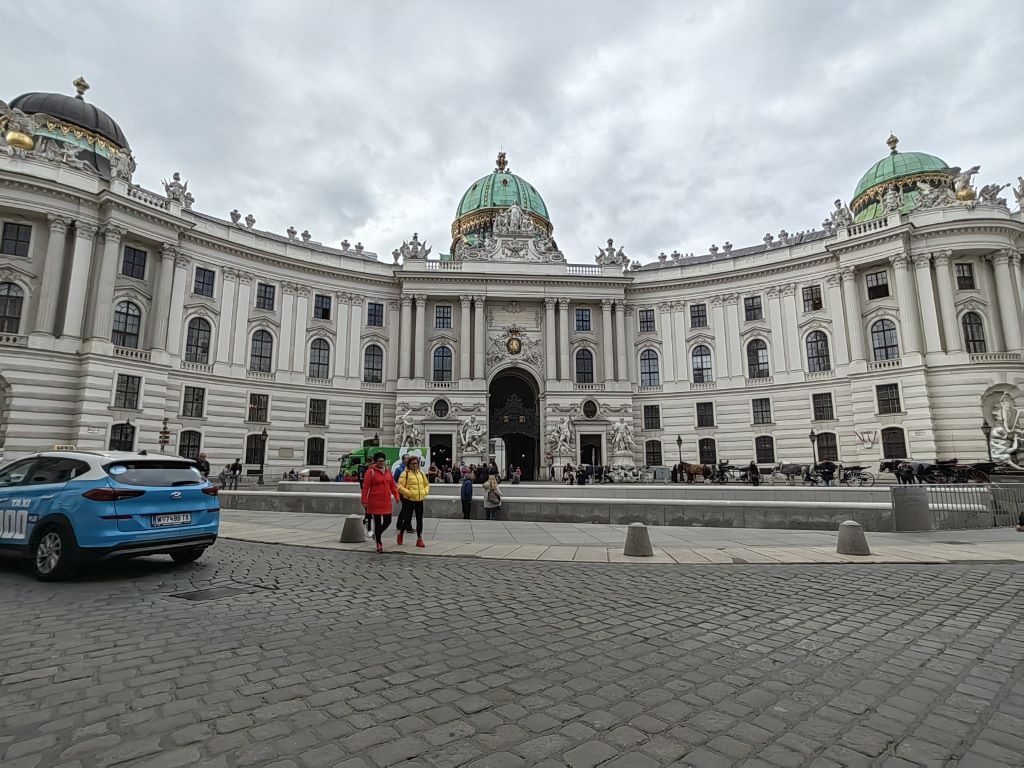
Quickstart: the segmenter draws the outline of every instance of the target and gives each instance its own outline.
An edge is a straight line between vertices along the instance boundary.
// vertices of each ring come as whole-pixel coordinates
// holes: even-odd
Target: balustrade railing
[[[0,335],[0,345],[7,346],[27,347],[28,343],[28,335],[10,334],[5,333]]]
[[[851,237],[857,236],[886,228],[889,226],[889,216],[883,216],[883,217],[858,224],[855,224],[847,227],[847,235]]]
[[[114,355],[120,357],[147,362],[151,360],[151,352],[147,350],[142,350],[133,348],[119,347],[114,347],[113,352]]]
[[[275,378],[275,374],[270,372],[263,372],[250,370],[246,370],[246,377],[250,379],[273,381]]]
[[[584,276],[600,276],[602,273],[602,267],[597,265],[566,264],[566,272],[569,275]]]
[[[207,364],[194,362],[182,361],[180,365],[181,370],[186,371],[200,373],[213,373],[213,367],[211,364]]]
[[[971,362],[1020,362],[1021,357],[1018,353],[995,352],[989,353],[970,353],[969,358]]]
[[[578,391],[603,391],[607,388],[604,383],[574,383],[573,388]]]
[[[872,361],[867,364],[867,368],[869,371],[876,370],[883,370],[901,367],[902,360],[898,358],[896,359],[877,361]]]
[[[427,388],[438,389],[452,389],[457,388],[458,381],[426,381],[425,383]]]
[[[164,210],[169,210],[170,205],[170,201],[166,198],[137,186],[129,186],[127,193],[128,197],[148,205]]]

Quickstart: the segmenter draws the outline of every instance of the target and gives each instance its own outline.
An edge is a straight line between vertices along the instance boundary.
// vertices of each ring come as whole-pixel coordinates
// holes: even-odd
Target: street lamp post
[[[264,476],[266,453],[266,445],[268,434],[266,428],[264,427],[261,433],[261,450],[260,473],[258,480],[259,485],[264,485]]]
[[[808,436],[812,446],[812,461],[815,466],[817,464],[816,447],[817,436],[813,429]]]
[[[981,429],[985,439],[989,463],[991,463],[992,459],[990,437],[992,431],[992,427],[987,421],[983,421]]]
[[[676,444],[677,444],[679,463],[682,463],[681,453],[682,439],[680,435],[677,435]]]
[[[159,438],[158,440],[161,454],[165,452],[165,448],[169,441],[170,436],[168,428],[168,418],[164,417],[162,420],[162,426],[159,432]]]

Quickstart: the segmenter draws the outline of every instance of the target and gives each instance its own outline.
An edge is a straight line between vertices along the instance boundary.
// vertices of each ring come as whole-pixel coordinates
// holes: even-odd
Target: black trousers
[[[416,519],[416,532],[418,538],[422,538],[423,524],[424,505],[422,500],[418,501],[403,499],[401,511],[397,527],[398,532],[412,532],[412,519],[414,514]]]
[[[471,519],[471,506],[472,502],[471,501],[462,501],[462,511],[464,519]]]
[[[374,538],[377,544],[381,544],[384,531],[391,525],[392,515],[388,514],[386,515],[373,515],[374,527]]]

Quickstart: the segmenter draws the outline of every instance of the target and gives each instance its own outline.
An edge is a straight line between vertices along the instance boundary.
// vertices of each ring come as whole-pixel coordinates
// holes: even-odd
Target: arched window
[[[254,372],[269,373],[273,370],[273,338],[270,332],[265,330],[257,330],[252,337],[249,370]]]
[[[127,422],[112,425],[108,449],[112,451],[126,451],[130,452],[134,450],[135,432],[135,427],[131,424]]]
[[[261,433],[247,435],[245,449],[245,464],[258,465],[264,463],[265,449],[265,441]]]
[[[23,291],[17,284],[6,282],[0,284],[0,332],[14,334],[19,333],[24,296]]]
[[[309,378],[320,379],[329,379],[331,375],[330,372],[330,346],[327,340],[321,339],[314,339],[310,346],[309,371]]]
[[[211,324],[203,318],[194,318],[188,323],[185,353],[185,362],[208,364],[209,360],[211,333]]]
[[[379,345],[371,344],[365,348],[364,357],[364,366],[363,381],[369,383],[383,383],[383,351]]]
[[[825,461],[838,462],[839,458],[837,438],[835,433],[823,432],[816,435],[816,448],[818,461],[824,462]]]
[[[588,349],[578,349],[575,355],[575,379],[576,383],[587,384],[594,382],[594,362],[592,352]]]
[[[453,375],[453,354],[450,348],[446,346],[440,346],[434,350],[433,357],[433,381],[452,381]]]
[[[141,317],[141,313],[138,307],[133,302],[123,301],[116,305],[114,315],[111,340],[114,346],[128,348],[138,348]]]
[[[660,385],[660,375],[658,354],[654,350],[646,349],[641,352],[640,357],[640,386],[656,386]]]
[[[325,440],[320,437],[312,437],[307,440],[306,447],[306,464],[313,466],[321,466],[325,465]]]
[[[871,334],[873,353],[873,360],[878,361],[896,359],[900,357],[899,347],[895,324],[891,320],[883,319],[874,323],[871,328]]]
[[[747,348],[748,379],[757,379],[768,378],[770,375],[768,356],[768,350],[766,342],[760,339],[754,339],[748,343]]]
[[[967,353],[983,353],[987,351],[984,329],[981,316],[974,312],[966,312],[962,318],[962,325]]]
[[[645,442],[645,462],[646,466],[658,466],[662,465],[662,446],[661,441],[655,440],[650,440]]]
[[[698,463],[708,465],[712,465],[717,464],[717,458],[716,441],[712,438],[703,438],[698,441]]]
[[[895,427],[888,427],[881,430],[883,457],[887,459],[893,459],[908,458],[904,432],[901,428]]]
[[[194,430],[184,430],[179,433],[179,456],[192,460],[197,460],[199,456],[201,448],[201,432]]]
[[[697,345],[692,352],[692,359],[693,383],[709,383],[713,381],[712,357],[710,348],[705,345]]]
[[[828,337],[823,331],[812,331],[806,338],[806,344],[808,368],[808,372],[819,372],[831,370]]]
[[[755,438],[755,446],[756,462],[759,464],[770,464],[775,462],[774,445],[774,441],[771,436],[763,435]]]

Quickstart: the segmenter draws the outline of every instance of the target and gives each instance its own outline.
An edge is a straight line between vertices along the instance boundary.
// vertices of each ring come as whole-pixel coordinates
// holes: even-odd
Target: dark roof
[[[130,148],[128,141],[120,127],[108,114],[80,98],[54,93],[41,93],[33,92],[20,95],[10,102],[10,107],[19,109],[27,114],[44,113],[61,121],[73,124],[102,136],[122,148]]]

